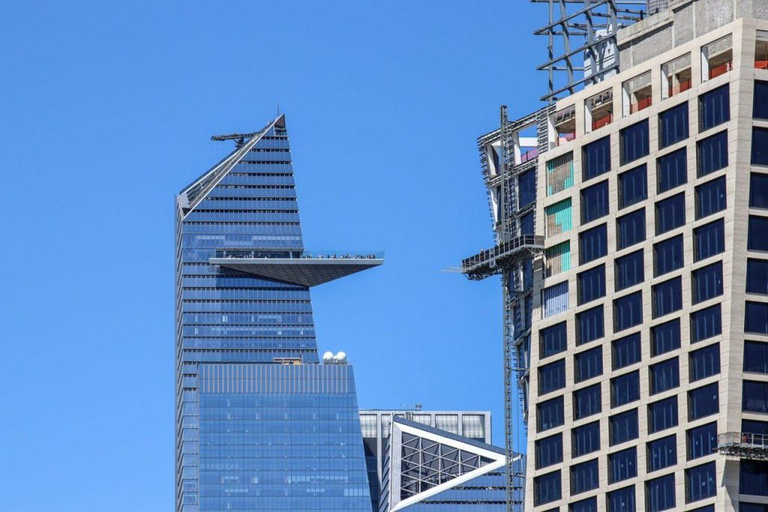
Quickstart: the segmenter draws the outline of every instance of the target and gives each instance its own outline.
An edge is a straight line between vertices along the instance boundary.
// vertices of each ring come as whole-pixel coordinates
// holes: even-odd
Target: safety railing
[[[637,102],[630,104],[630,114],[633,114],[651,106],[652,102],[652,98],[648,97]]]
[[[768,69],[768,60],[756,60],[755,63],[755,68],[758,69],[764,69],[762,70]]]
[[[709,79],[712,79],[727,73],[732,70],[732,62],[729,62],[713,68],[709,70]]]
[[[316,259],[343,260],[361,260],[382,259],[384,256],[384,252],[348,251],[314,251],[306,250],[302,251],[290,250],[282,251],[276,250],[221,249],[215,251],[214,258],[221,259]]]
[[[462,260],[462,269],[465,271],[482,264],[488,263],[498,258],[509,254],[524,247],[536,247],[543,248],[544,240],[544,236],[530,235],[523,235],[498,245],[491,249],[483,251],[469,258]]]
[[[686,81],[682,82],[675,86],[670,86],[668,89],[668,97],[672,97],[685,91],[690,89],[692,85],[691,79]]]
[[[613,119],[612,113],[608,113],[608,114],[600,118],[593,120],[592,125],[592,130],[596,130],[607,125],[611,123]]]

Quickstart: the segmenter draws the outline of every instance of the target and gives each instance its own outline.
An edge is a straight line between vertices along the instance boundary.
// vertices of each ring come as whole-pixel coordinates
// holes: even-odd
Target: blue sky
[[[508,103],[512,117],[537,109],[547,80],[534,66],[546,56],[545,41],[530,34],[546,18],[543,9],[521,0],[476,2],[427,1],[267,2],[10,2],[0,21],[0,92],[0,149],[4,160],[2,215],[2,356],[0,360],[0,467],[0,510],[156,511],[173,509],[173,196],[232,148],[229,144],[209,142],[211,134],[258,130],[280,109],[287,113],[306,247],[386,250],[386,265],[312,291],[321,350],[345,350],[354,364],[361,407],[393,407],[418,402],[431,409],[490,409],[494,414],[494,442],[503,443],[500,287],[497,278],[479,283],[438,271],[493,243],[475,143],[477,136],[497,127],[499,104]]]

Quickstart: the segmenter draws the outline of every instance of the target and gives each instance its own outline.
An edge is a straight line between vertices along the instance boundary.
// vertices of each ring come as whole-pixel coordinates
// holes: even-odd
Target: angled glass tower
[[[343,356],[319,361],[309,288],[383,263],[378,254],[317,254],[304,250],[285,119],[282,115],[258,132],[222,138],[236,140],[236,149],[176,196],[176,512],[221,511],[334,510],[371,511],[371,506],[353,372]]]

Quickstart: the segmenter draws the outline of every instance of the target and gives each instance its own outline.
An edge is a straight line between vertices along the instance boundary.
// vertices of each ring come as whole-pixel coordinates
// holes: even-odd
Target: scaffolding
[[[764,461],[768,459],[768,435],[755,433],[727,432],[718,435],[718,452],[722,455],[741,459],[758,460]]]

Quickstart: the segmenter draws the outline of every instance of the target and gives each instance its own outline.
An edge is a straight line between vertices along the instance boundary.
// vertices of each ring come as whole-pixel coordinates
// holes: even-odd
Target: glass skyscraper
[[[259,132],[235,136],[236,149],[176,196],[176,512],[240,510],[332,510],[371,511],[371,506],[353,372],[342,354],[319,361],[309,287],[381,264],[383,260],[376,254],[317,254],[304,250],[285,118],[281,115]]]

